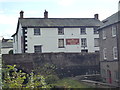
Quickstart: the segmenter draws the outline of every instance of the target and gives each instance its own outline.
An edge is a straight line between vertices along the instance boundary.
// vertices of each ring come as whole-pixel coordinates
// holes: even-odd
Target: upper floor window
[[[103,39],[106,39],[106,32],[107,31],[103,30],[103,34],[101,35],[103,35]]]
[[[116,36],[116,32],[117,28],[116,26],[112,26],[112,37],[115,37]]]
[[[85,38],[81,38],[81,47],[87,47],[87,39]]]
[[[41,53],[42,51],[42,46],[41,45],[38,45],[34,46],[34,52],[37,53]]]
[[[58,39],[58,47],[60,48],[64,48],[64,39]]]
[[[40,32],[40,28],[34,28],[34,35],[40,35],[41,33]]]
[[[103,51],[103,58],[106,59],[107,59],[107,51],[106,50],[108,49],[104,48]]]
[[[94,45],[95,47],[99,47],[99,38],[94,38]]]
[[[86,28],[80,28],[80,34],[84,35],[85,33],[86,35]]]
[[[117,59],[117,53],[118,55],[117,51],[117,47],[114,47],[113,50],[113,58],[116,59]]]
[[[98,28],[94,28],[94,34],[98,34],[99,33],[97,29]]]
[[[64,28],[58,28],[58,35],[64,35]]]

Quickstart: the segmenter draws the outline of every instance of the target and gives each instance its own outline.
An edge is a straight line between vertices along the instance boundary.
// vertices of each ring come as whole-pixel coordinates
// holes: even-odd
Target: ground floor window
[[[85,38],[81,38],[81,47],[87,47],[87,39]]]
[[[64,48],[64,39],[58,39],[58,47],[60,48]]]
[[[34,52],[37,53],[41,53],[42,51],[42,46],[40,45],[35,45],[34,48]]]
[[[118,72],[119,71],[114,71],[114,76],[115,80],[118,80],[118,75],[119,77]]]

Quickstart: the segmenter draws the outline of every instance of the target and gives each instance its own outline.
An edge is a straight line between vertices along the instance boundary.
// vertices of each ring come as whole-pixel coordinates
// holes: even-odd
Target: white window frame
[[[106,60],[107,58],[107,50],[106,52],[107,48],[104,48],[103,51],[103,59]]]
[[[102,35],[103,35],[103,39],[106,39],[106,30],[101,31],[103,32]]]
[[[86,33],[86,28],[80,28],[80,33],[81,35],[85,35]]]
[[[114,59],[118,59],[118,56],[117,47],[113,47],[113,57]]]
[[[115,37],[116,36],[116,32],[117,28],[116,26],[112,26],[112,37]]]
[[[34,45],[34,53],[41,53],[42,51],[42,45]]]
[[[64,28],[58,28],[58,35],[64,35]]]
[[[87,47],[87,39],[85,38],[81,38],[81,47]]]
[[[64,48],[65,47],[64,44],[64,39],[58,39],[58,48]]]
[[[41,33],[40,28],[34,28],[34,35],[41,35]]]

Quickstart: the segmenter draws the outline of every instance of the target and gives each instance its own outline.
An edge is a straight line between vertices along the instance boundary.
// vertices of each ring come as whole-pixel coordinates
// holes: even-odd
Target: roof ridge
[[[21,19],[20,17],[21,21],[22,19],[96,19],[94,18],[23,18]]]

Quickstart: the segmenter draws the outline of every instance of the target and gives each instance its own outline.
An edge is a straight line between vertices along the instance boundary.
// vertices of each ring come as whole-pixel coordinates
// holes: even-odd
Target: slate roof
[[[101,22],[98,20],[94,18],[46,18],[48,19],[42,18],[22,18],[24,19],[19,19],[19,23],[21,23],[22,27],[61,27],[59,26],[64,27],[70,27],[73,26],[71,27],[82,26],[100,26]]]
[[[41,27],[46,28],[63,27],[82,27],[83,26],[88,27],[86,26],[92,27],[97,26],[97,27],[101,26],[102,22],[100,20],[93,18],[19,18],[18,22],[17,27],[16,33],[12,35],[12,37],[17,34],[19,25],[20,23],[22,26],[23,27],[32,27],[30,28],[38,27],[43,28]]]
[[[115,13],[109,17],[102,21],[103,23],[100,27],[99,29],[101,29],[113,24],[118,23],[116,22],[120,21],[120,12],[117,12]],[[119,20],[118,21],[118,19],[119,19]]]
[[[13,48],[13,40],[11,39],[3,39],[2,42],[2,48]]]
[[[13,42],[3,42],[2,44],[2,48],[13,48]]]

